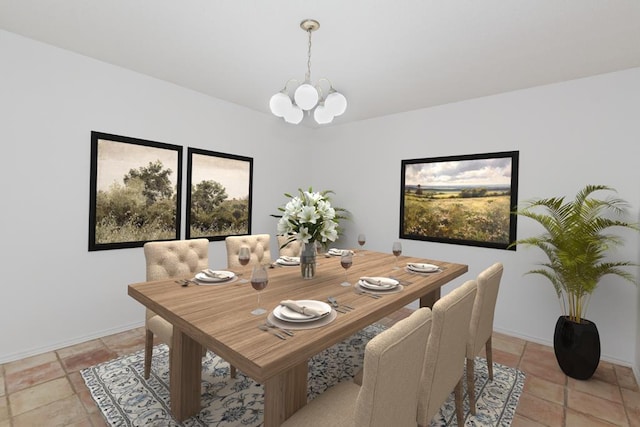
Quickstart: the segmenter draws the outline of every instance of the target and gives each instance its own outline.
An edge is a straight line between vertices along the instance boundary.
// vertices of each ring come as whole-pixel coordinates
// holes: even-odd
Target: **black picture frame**
[[[515,250],[515,246],[509,247],[516,239],[517,216],[512,213],[517,205],[519,151],[500,152],[404,160],[401,163],[400,238],[501,249]]]
[[[88,250],[92,251],[140,247],[149,241],[164,240],[175,240],[180,239],[182,187],[182,146],[112,134],[92,131],[91,139],[89,239]]]
[[[253,158],[242,156],[188,147],[187,154],[187,198],[186,227],[185,234],[187,239],[196,238],[206,238],[210,241],[224,240],[228,235],[251,235],[252,202]]]

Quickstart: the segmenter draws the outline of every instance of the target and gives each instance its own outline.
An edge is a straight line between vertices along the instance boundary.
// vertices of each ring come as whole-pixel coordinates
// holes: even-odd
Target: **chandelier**
[[[347,100],[343,95],[335,90],[328,79],[322,78],[314,85],[311,81],[311,43],[312,32],[317,30],[321,26],[317,20],[307,19],[300,23],[300,27],[308,33],[308,52],[307,71],[303,84],[295,79],[290,79],[281,91],[271,97],[269,105],[272,113],[278,117],[282,117],[287,123],[298,124],[303,120],[305,110],[310,114],[313,109],[313,117],[318,124],[326,124],[331,123],[335,116],[339,116],[345,112],[347,105]],[[294,83],[293,100],[289,93],[291,87],[290,83]],[[326,93],[322,89],[322,84],[325,84]]]

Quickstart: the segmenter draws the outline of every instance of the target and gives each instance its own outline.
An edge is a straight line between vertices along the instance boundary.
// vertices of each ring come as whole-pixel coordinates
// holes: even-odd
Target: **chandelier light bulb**
[[[319,124],[327,124],[332,122],[334,116],[326,107],[326,106],[321,104],[316,107],[314,111],[314,117],[315,121]]]
[[[288,110],[292,108],[292,103],[290,97],[283,92],[279,92],[271,97],[269,105],[272,113],[278,117],[283,117]]]
[[[293,105],[285,112],[284,117],[285,122],[293,124],[298,124],[302,121],[304,113],[303,112],[301,108],[296,105]]]
[[[312,85],[308,83],[304,83],[297,88],[294,93],[294,98],[295,102],[301,109],[305,110],[311,110],[317,103],[319,98],[318,91]]]
[[[331,92],[327,97],[325,101],[325,107],[335,116],[339,116],[345,112],[347,105],[347,101],[345,97],[341,93],[337,92]]]

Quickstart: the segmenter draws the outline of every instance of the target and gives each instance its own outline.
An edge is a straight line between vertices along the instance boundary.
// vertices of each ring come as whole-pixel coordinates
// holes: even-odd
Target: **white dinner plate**
[[[324,315],[320,317],[315,317],[299,313],[279,304],[273,311],[275,317],[281,320],[289,322],[308,322],[320,320],[325,317]],[[298,300],[294,301],[299,305],[308,307],[326,314],[331,313],[331,307],[327,304],[321,301],[313,300]]]
[[[364,280],[360,279],[358,283],[362,287],[368,289],[379,291],[392,290],[396,288],[400,283],[396,280],[385,277],[370,277],[371,281]],[[373,283],[371,282],[374,281],[379,282],[379,284]]]
[[[438,271],[440,267],[439,266],[425,263],[407,263],[407,268],[408,268],[413,271],[420,272],[433,272]]]
[[[218,277],[213,277],[204,273],[205,272],[200,272],[195,275],[196,280],[200,281],[205,282],[213,283],[226,282],[234,278],[235,274],[229,271],[224,271],[210,270],[212,275]]]

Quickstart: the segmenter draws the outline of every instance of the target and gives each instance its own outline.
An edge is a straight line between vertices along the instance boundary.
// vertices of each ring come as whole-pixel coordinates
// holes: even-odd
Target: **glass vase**
[[[315,242],[311,242],[307,243],[302,243],[301,248],[300,258],[300,262],[301,274],[303,279],[311,279],[314,277],[316,270],[316,261],[317,251],[316,247]]]

